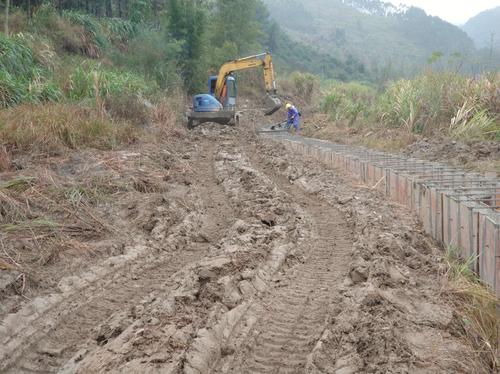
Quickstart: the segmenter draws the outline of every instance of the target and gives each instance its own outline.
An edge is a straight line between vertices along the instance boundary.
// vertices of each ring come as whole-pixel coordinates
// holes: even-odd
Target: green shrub
[[[325,91],[320,106],[321,110],[330,116],[330,118],[336,121],[347,121],[350,126],[360,119],[368,119],[373,109],[372,107],[376,96],[376,92],[373,88],[362,83],[354,82],[347,83],[335,82],[330,85]]]
[[[69,78],[69,83],[66,94],[71,100],[81,100],[87,98],[95,98],[97,93],[101,97],[105,98],[111,96],[136,95],[148,95],[158,89],[154,83],[146,82],[142,77],[131,72],[105,69],[99,64],[81,64],[74,69]]]

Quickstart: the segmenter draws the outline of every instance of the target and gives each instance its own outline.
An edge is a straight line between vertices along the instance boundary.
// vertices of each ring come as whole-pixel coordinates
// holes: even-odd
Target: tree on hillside
[[[6,0],[5,9],[5,18],[4,29],[4,33],[7,35],[9,35],[9,16],[10,0]]]
[[[215,31],[212,41],[213,45],[220,47],[225,43],[234,44],[238,55],[242,55],[254,52],[259,46],[258,40],[262,35],[261,29],[257,21],[256,12],[260,1],[256,0],[217,0],[216,3],[214,19]]]
[[[203,2],[198,0],[169,0],[167,9],[168,27],[168,38],[172,37],[181,43],[182,50],[180,58],[181,72],[184,81],[188,90],[192,92],[205,80],[203,76],[206,72],[204,59],[205,55],[205,45],[204,47],[207,14]]]

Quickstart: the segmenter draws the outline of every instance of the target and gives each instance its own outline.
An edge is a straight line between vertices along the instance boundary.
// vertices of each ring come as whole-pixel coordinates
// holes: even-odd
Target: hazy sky
[[[500,6],[500,0],[389,0],[391,3],[413,5],[424,9],[426,13],[434,16],[438,16],[447,21],[456,24],[464,24],[468,19],[484,10]]]

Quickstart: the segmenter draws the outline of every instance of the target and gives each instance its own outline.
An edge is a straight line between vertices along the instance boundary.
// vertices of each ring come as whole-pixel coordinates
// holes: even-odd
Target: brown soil
[[[59,251],[50,261],[34,261],[41,246],[27,245],[33,237],[27,232],[23,241],[8,233],[1,232],[7,270],[0,270],[5,280],[1,292],[0,371],[16,373],[51,372],[76,373],[118,372],[123,373],[403,373],[491,373],[488,357],[478,352],[467,335],[459,315],[446,291],[442,253],[407,212],[385,200],[383,196],[313,162],[286,153],[281,146],[240,129],[207,125],[159,145],[143,144],[125,152],[79,152],[65,159],[39,160],[37,165],[1,177],[8,181],[19,175],[36,176],[36,182],[22,191],[9,192],[10,199],[22,197],[38,202],[32,217],[44,216],[65,223],[65,229],[38,239]],[[77,211],[58,210],[65,200],[54,202],[51,209],[41,203],[32,188],[45,188],[43,195],[55,198],[40,181],[41,169],[59,186],[80,185],[97,178],[106,192]],[[52,239],[69,238],[64,250]],[[69,223],[83,231],[67,236]]]

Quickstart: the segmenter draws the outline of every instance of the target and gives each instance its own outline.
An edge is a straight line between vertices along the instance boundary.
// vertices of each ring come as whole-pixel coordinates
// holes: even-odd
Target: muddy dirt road
[[[4,293],[5,305],[15,299],[18,307],[2,310],[0,327],[0,372],[15,373],[203,373],[487,373],[492,370],[483,354],[466,339],[459,317],[445,293],[441,252],[421,231],[413,218],[372,190],[356,185],[346,177],[285,152],[279,145],[239,129],[206,126],[186,135],[181,165],[163,190],[135,197],[122,206],[124,218],[132,213],[122,251],[61,277],[56,286],[22,301]],[[134,225],[147,226],[147,230],[136,230]],[[161,168],[146,172],[162,173]]]

